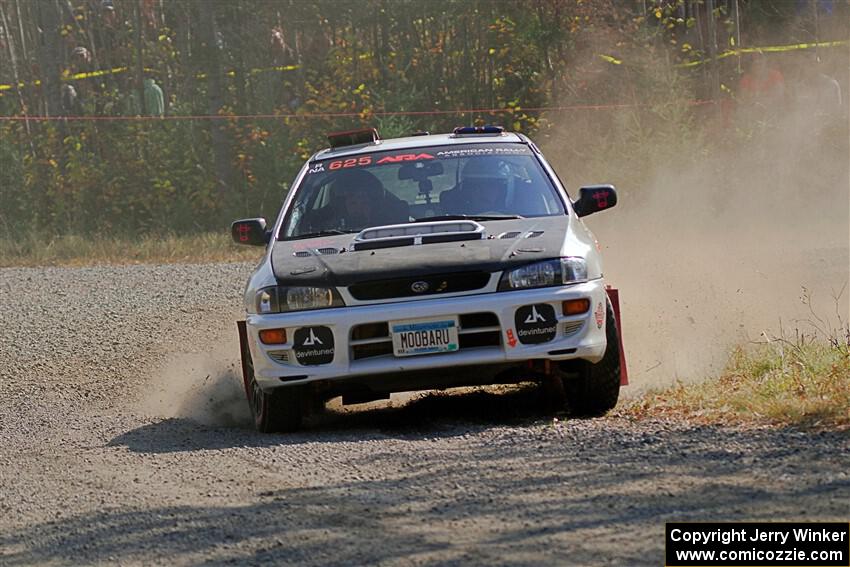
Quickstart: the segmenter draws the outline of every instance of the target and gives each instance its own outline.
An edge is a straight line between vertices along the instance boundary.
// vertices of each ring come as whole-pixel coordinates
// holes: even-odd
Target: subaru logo
[[[416,293],[423,293],[427,291],[430,287],[428,282],[424,281],[418,281],[411,284],[411,290]]]

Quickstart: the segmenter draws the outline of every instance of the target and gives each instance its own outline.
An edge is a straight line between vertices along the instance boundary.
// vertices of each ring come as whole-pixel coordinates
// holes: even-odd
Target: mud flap
[[[253,366],[250,351],[248,344],[246,321],[242,321],[237,321],[237,325],[239,337],[240,351],[240,356],[243,379],[243,383],[246,394],[249,398],[253,395],[250,386],[251,375],[253,371]]]
[[[609,286],[606,290],[609,298],[611,302],[614,313],[617,326],[617,332],[619,345],[620,363],[620,385],[624,386],[629,384],[628,375],[622,337],[622,331],[620,311],[619,300],[619,294],[618,290]]]

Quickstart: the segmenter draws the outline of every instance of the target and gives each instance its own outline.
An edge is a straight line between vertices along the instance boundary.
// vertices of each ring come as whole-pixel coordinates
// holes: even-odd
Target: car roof
[[[444,134],[422,135],[379,140],[375,142],[350,146],[344,146],[333,149],[327,148],[318,152],[311,157],[309,161],[338,157],[372,153],[379,151],[386,151],[414,149],[437,146],[494,143],[529,143],[526,137],[520,134],[505,132],[500,134],[471,134],[457,135],[448,133]]]

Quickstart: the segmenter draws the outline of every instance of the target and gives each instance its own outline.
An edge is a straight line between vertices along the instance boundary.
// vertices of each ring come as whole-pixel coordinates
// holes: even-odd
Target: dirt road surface
[[[664,421],[631,422],[616,418],[558,421],[544,411],[540,393],[532,388],[499,394],[477,392],[415,399],[399,406],[350,411],[330,410],[297,435],[263,436],[250,430],[237,379],[233,322],[239,313],[241,288],[250,265],[225,265],[18,269],[0,269],[0,565],[58,564],[291,564],[472,565],[477,564],[662,565],[664,521],[821,519],[846,520],[850,514],[850,438],[847,434],[703,427]]]

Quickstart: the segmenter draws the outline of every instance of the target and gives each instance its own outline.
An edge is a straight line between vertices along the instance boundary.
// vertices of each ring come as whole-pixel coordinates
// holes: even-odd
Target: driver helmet
[[[507,164],[496,156],[471,157],[463,167],[460,178],[460,187],[470,205],[476,210],[471,212],[495,211],[504,209],[509,183],[510,174]]]
[[[372,222],[380,212],[381,204],[384,194],[384,188],[379,179],[369,172],[362,170],[350,170],[339,172],[332,185],[333,197],[340,214],[342,225],[349,228],[356,227],[362,227]]]
[[[507,164],[499,158],[494,156],[484,156],[480,157],[471,157],[464,165],[461,174],[461,182],[473,179],[481,179],[506,180],[509,174]]]

